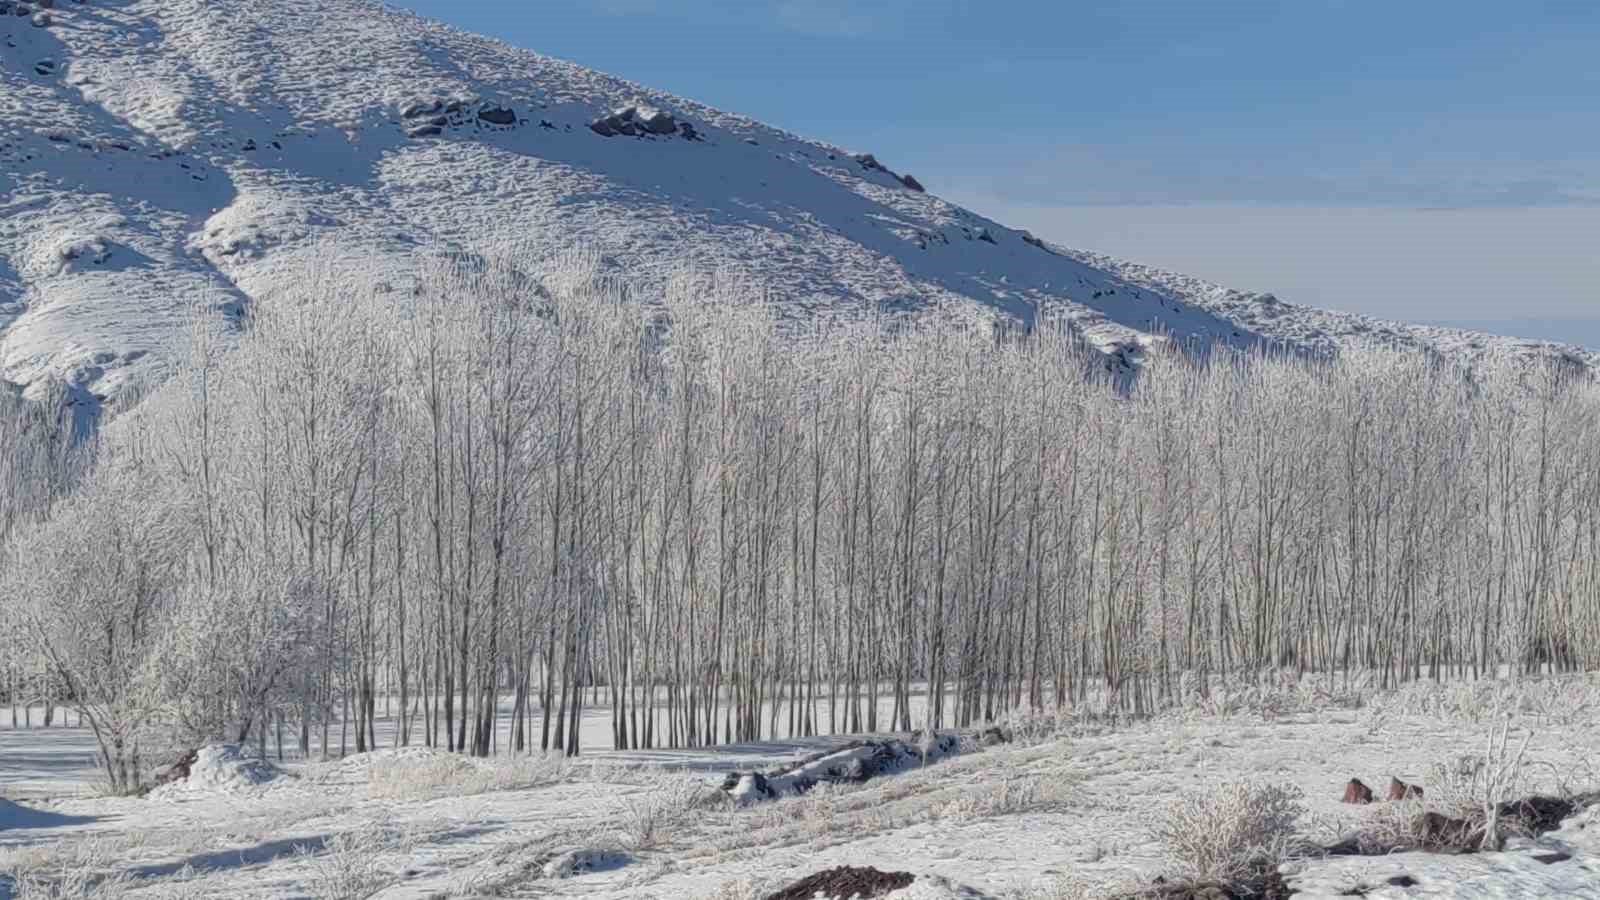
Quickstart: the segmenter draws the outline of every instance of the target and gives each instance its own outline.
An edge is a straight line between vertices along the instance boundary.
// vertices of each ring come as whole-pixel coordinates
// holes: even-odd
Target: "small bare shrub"
[[[1156,835],[1164,843],[1186,877],[1203,882],[1234,882],[1273,866],[1293,855],[1297,821],[1304,811],[1302,792],[1296,786],[1238,782],[1214,787],[1206,791],[1188,793],[1172,804],[1162,822],[1157,826]]]
[[[643,797],[626,800],[620,817],[619,828],[625,845],[634,851],[655,849],[663,843],[674,825],[681,823],[690,812],[700,808],[702,795],[710,792],[704,784],[688,779],[679,779],[647,792]]]
[[[574,774],[572,766],[564,757],[554,755],[501,757],[486,759],[472,759],[444,753],[429,753],[374,760],[367,770],[369,793],[374,798],[404,800],[427,800],[447,796],[465,796],[504,791],[522,790],[561,782]]]
[[[12,883],[11,896],[15,900],[120,900],[131,881],[125,874],[105,875],[83,870],[67,870],[52,873],[35,872],[15,873],[0,873]]]
[[[1368,714],[1376,721],[1399,717],[1420,717],[1455,723],[1489,724],[1505,718],[1522,719],[1526,725],[1568,727],[1591,721],[1600,704],[1600,680],[1591,675],[1435,682],[1431,681],[1410,682],[1373,698],[1374,708]]]
[[[114,900],[122,895],[132,880],[126,873],[119,871],[122,848],[113,839],[91,836],[83,839],[20,847],[0,851],[0,880],[10,881],[12,900]]]
[[[187,865],[172,875],[162,878],[159,884],[153,888],[141,890],[139,895],[140,900],[200,900],[224,895],[235,890],[231,885],[224,886],[226,875],[219,879],[212,880],[194,869],[191,865]]]
[[[1253,715],[1268,721],[1291,715],[1339,709],[1359,709],[1365,706],[1367,695],[1371,692],[1370,678],[1364,673],[1352,681],[1325,675],[1308,675],[1286,669],[1266,669],[1217,680],[1202,692],[1200,679],[1195,673],[1185,672],[1174,700],[1183,714],[1207,718]]]
[[[942,816],[969,821],[1048,810],[1064,805],[1070,784],[1059,779],[1048,779],[1035,775],[1025,775],[982,782],[970,789],[964,791],[943,810]]]
[[[312,870],[316,896],[328,900],[364,900],[395,881],[396,877],[392,869],[382,864],[383,854],[409,854],[414,847],[415,835],[407,830],[391,824],[379,822],[332,836],[321,847],[303,846],[297,848],[297,855],[308,862]]]
[[[1422,825],[1422,816],[1425,811],[1425,805],[1416,799],[1373,804],[1353,839],[1353,849],[1361,855],[1375,856],[1422,847],[1427,841]]]
[[[1481,835],[1478,849],[1500,850],[1517,825],[1502,822],[1501,810],[1508,803],[1525,795],[1524,773],[1528,746],[1534,736],[1531,730],[1514,750],[1510,738],[1511,721],[1508,717],[1486,728],[1485,751],[1481,757],[1459,760],[1453,766],[1437,766],[1433,769],[1431,790],[1428,794],[1447,816],[1468,823],[1474,835]]]
[[[1012,743],[1024,746],[1030,746],[1071,736],[1079,730],[1080,724],[1077,716],[1070,710],[1059,709],[1039,710],[1028,709],[1015,711],[1003,717],[998,724],[1002,731],[1010,736]]]

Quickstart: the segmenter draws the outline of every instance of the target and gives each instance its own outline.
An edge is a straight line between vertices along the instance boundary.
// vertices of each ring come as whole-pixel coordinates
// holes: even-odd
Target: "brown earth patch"
[[[869,867],[857,867],[843,866],[809,876],[776,893],[770,895],[764,900],[813,900],[818,894],[836,900],[850,900],[854,898],[870,900],[911,885],[916,877],[904,872],[885,872]]]

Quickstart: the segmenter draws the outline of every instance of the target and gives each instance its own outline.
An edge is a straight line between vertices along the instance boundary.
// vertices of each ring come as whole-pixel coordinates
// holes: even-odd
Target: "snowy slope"
[[[404,277],[412,253],[424,245],[512,245],[535,259],[584,247],[643,282],[686,263],[746,272],[796,309],[847,315],[955,299],[1027,321],[1040,314],[1065,316],[1116,365],[1130,365],[1155,333],[1243,347],[1264,339],[1314,351],[1372,342],[1469,353],[1517,342],[1315,311],[1045,244],[918,190],[872,160],[603,74],[359,0],[320,0],[315,4],[227,0],[0,0],[0,378],[28,385],[51,373],[70,379],[84,399],[113,396],[141,369],[161,367],[173,332],[197,298],[224,313],[316,282],[331,245],[369,269],[378,282]],[[593,129],[590,125],[630,105],[640,114]]]

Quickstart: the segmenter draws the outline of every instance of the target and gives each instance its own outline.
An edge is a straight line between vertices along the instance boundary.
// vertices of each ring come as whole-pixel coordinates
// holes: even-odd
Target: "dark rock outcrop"
[[[869,172],[880,172],[893,178],[906,188],[918,192],[925,192],[925,188],[917,179],[910,175],[900,175],[877,160],[873,154],[868,153],[856,154],[852,157],[863,169]]]
[[[858,154],[853,157],[862,168],[869,171],[876,171],[889,172],[889,170],[878,161],[873,154]]]
[[[604,137],[653,135],[660,136],[680,135],[689,140],[699,140],[698,135],[693,126],[686,122],[680,123],[671,113],[648,106],[636,105],[621,108],[590,123],[589,128],[594,132]]]
[[[443,108],[443,101],[436,98],[429,101],[415,101],[402,108],[401,117],[408,119],[417,118],[437,112]]]
[[[636,112],[636,117],[641,127],[648,133],[659,135],[667,135],[674,134],[677,130],[677,123],[673,116],[664,111],[645,108]]]
[[[478,111],[477,116],[479,120],[496,126],[510,126],[517,124],[517,115],[515,110],[496,106],[486,106]]]
[[[1024,232],[1022,236],[1023,243],[1037,248],[1053,255],[1061,255],[1049,246],[1041,239],[1029,232]]]

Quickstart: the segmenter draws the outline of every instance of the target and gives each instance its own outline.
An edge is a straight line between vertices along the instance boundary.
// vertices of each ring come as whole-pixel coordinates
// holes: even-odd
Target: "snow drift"
[[[196,753],[187,775],[156,788],[150,792],[149,797],[156,800],[175,800],[204,795],[252,793],[272,783],[285,775],[280,769],[237,745],[225,744],[202,747]]]

